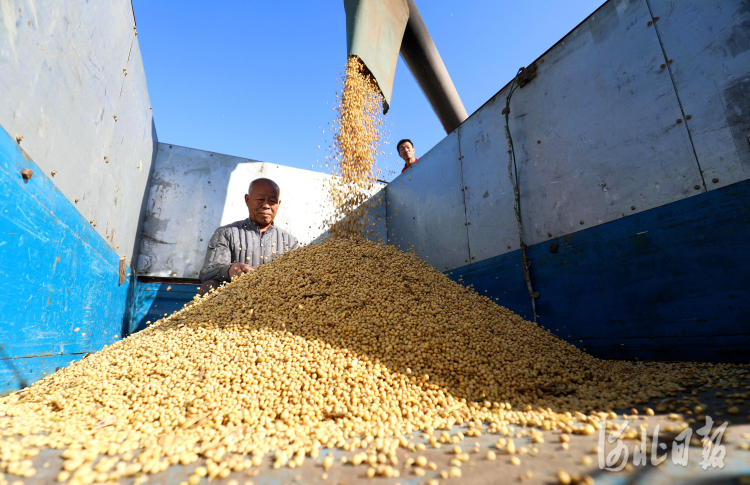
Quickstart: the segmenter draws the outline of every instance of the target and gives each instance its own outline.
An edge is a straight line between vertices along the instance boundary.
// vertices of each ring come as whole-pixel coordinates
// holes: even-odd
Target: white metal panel
[[[465,265],[469,260],[468,241],[461,169],[458,146],[458,134],[454,131],[434,147],[415,164],[390,183],[386,190],[388,243],[407,251],[412,245],[418,256],[440,270],[444,271]]]
[[[514,194],[508,174],[508,146],[505,134],[504,118],[501,113],[505,105],[505,98],[495,97],[465,122],[461,126],[458,130],[468,225],[468,238],[472,261],[480,261],[520,248],[520,243],[517,223],[514,211]]]
[[[714,189],[750,178],[750,7],[747,0],[692,0],[688,2],[677,2],[673,0],[649,0],[654,16],[660,18],[654,25],[658,30],[669,64],[685,115],[691,118],[686,120],[708,190]]]
[[[3,0],[0,14],[0,123],[11,136],[23,135],[22,147],[49,176],[53,169],[56,173],[52,179],[56,186],[86,219],[96,222],[95,229],[117,252],[130,258],[136,251],[140,202],[146,191],[145,181],[152,158],[146,153],[154,138],[151,114],[143,111],[143,102],[148,108],[148,96],[135,33],[131,1],[88,2],[79,0]],[[111,144],[139,147],[114,159],[109,152]],[[113,204],[118,192],[129,201],[125,207]],[[116,128],[115,114],[129,126]],[[139,101],[134,105],[123,101],[122,95]],[[134,171],[140,160],[144,161],[141,172]],[[105,166],[104,155],[110,156],[110,163]],[[103,195],[103,186],[109,193]]]
[[[671,80],[668,71],[660,68],[663,57],[655,29],[647,24],[651,19],[646,1],[610,0],[537,61],[537,77],[516,92],[511,101],[511,129],[518,158],[525,243],[533,244],[686,198],[705,190],[685,125]]]
[[[137,38],[133,45],[121,94],[115,109],[118,117],[107,152],[108,162],[101,160],[96,162],[100,180],[99,187],[90,187],[91,201],[96,200],[91,218],[97,222],[96,228],[119,254],[126,256],[130,266],[132,257],[136,257],[139,251],[140,232],[133,233],[145,214],[151,170],[157,144],[141,55]],[[137,267],[134,261],[131,267]]]
[[[328,201],[325,182],[330,175],[172,145],[159,143],[147,212],[144,225],[138,269],[139,275],[196,278],[202,266],[208,242],[216,227],[249,217],[243,198],[252,180],[263,177],[273,179],[281,187],[281,203],[275,221],[278,226],[289,231],[304,244],[313,241],[323,229],[323,223],[333,211]]]

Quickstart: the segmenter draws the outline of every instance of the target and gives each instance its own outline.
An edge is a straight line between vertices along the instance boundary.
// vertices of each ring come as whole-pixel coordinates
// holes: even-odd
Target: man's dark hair
[[[400,146],[404,143],[408,142],[410,144],[414,147],[414,145],[410,139],[403,139],[399,141],[397,145],[397,153],[400,149]]]
[[[252,190],[255,185],[259,183],[267,183],[273,187],[277,194],[278,195],[280,196],[280,188],[273,180],[266,178],[260,178],[253,180],[250,184],[248,190],[248,195]]]

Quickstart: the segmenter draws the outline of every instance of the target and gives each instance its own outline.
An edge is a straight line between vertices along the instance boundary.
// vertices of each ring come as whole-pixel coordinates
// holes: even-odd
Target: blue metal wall
[[[596,356],[601,358],[749,362],[750,358],[750,233],[750,179],[742,182],[625,218],[531,246],[527,249],[531,264],[531,278],[539,295],[537,306],[538,322],[562,338]],[[498,299],[498,303],[531,320],[532,316],[519,250],[455,269],[450,277],[473,287],[481,294]]]
[[[18,389],[21,384],[33,382],[91,351],[95,351],[119,338],[128,328],[131,307],[134,301],[134,276],[128,267],[124,284],[119,285],[119,256],[91,226],[55,185],[4,130],[0,129],[0,318],[0,340],[2,364],[0,368],[0,394]],[[20,172],[28,167],[34,171],[33,178],[25,183]]]

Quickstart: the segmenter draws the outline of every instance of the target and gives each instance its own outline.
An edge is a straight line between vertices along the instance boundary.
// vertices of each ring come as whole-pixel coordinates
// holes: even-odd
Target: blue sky
[[[324,159],[324,148],[331,142],[327,126],[334,118],[335,91],[346,61],[346,37],[343,1],[229,1],[199,2],[192,0],[133,0],[138,32],[158,137],[164,142],[306,169],[321,170],[315,161]],[[463,1],[417,0],[417,5],[470,115],[508,83],[518,68],[532,62],[600,6],[603,0],[526,0],[522,2],[475,0]],[[395,142],[402,138],[412,138],[418,157],[444,138],[446,134],[407,68],[400,59],[396,72],[390,110],[386,118],[391,144],[385,147],[387,157],[379,161],[379,167],[399,171],[403,164],[395,152]],[[383,176],[388,181],[396,176],[392,173]]]

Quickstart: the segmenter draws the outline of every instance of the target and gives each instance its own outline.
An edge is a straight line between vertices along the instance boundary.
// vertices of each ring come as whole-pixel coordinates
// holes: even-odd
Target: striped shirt
[[[272,223],[261,236],[258,224],[249,219],[238,221],[221,227],[216,230],[209,241],[204,263],[199,275],[200,281],[217,280],[221,282],[231,281],[228,273],[231,265],[239,262],[248,264],[255,269],[260,265],[267,263],[286,252],[298,248],[298,240],[288,232],[277,227]]]

